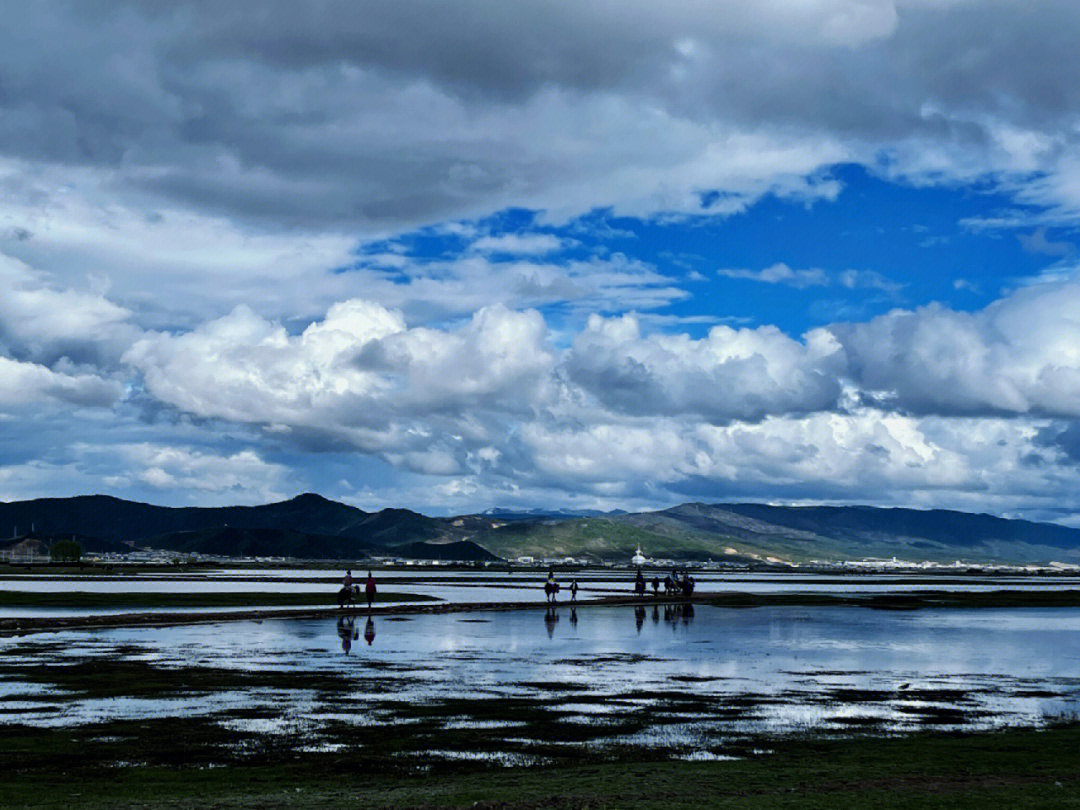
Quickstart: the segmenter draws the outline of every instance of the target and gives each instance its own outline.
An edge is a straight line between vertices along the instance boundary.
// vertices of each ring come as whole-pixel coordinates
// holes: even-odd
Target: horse
[[[359,595],[359,585],[354,585],[350,587],[346,586],[342,587],[338,593],[339,609],[344,609],[346,605],[355,606]]]
[[[556,600],[556,596],[560,589],[560,587],[558,583],[552,580],[548,580],[544,585],[544,589],[547,601],[554,603]]]

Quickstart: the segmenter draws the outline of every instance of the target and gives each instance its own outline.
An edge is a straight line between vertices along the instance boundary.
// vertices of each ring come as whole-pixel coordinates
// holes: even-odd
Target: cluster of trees
[[[83,550],[81,544],[73,540],[62,540],[54,543],[50,550],[50,558],[52,562],[78,562],[81,558]]]

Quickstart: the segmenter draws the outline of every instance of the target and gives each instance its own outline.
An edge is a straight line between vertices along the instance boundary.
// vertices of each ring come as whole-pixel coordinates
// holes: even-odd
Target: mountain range
[[[479,560],[570,557],[600,561],[627,561],[639,545],[649,557],[681,560],[776,561],[806,562],[898,557],[910,561],[993,563],[1080,563],[1080,528],[953,511],[859,506],[778,506],[748,503],[720,504],[689,503],[663,510],[633,513],[491,510],[487,513],[434,518],[401,508],[369,512],[310,493],[281,502],[255,506],[205,507],[163,507],[98,495],[0,503],[0,537],[24,536],[31,529],[39,538],[77,538],[87,550],[107,552],[149,548],[223,555],[282,556],[306,559],[357,559],[374,556],[428,559]]]

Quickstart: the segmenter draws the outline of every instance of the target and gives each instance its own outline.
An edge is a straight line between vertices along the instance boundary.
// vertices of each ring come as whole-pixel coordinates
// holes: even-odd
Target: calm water
[[[191,575],[151,575],[75,576],[61,579],[33,575],[0,579],[0,617],[24,617],[48,615],[77,615],[128,612],[132,609],[88,608],[14,607],[4,605],[4,591],[30,591],[38,593],[81,591],[98,593],[221,592],[248,592],[333,593],[339,585],[342,571],[304,569],[265,571],[226,569]],[[699,592],[794,593],[906,593],[931,590],[961,591],[1020,590],[1055,590],[1080,588],[1079,577],[1043,577],[1025,576],[963,577],[935,575],[831,575],[695,572]],[[545,573],[535,571],[495,572],[442,571],[435,569],[402,568],[376,571],[381,590],[425,594],[456,602],[543,601],[541,588]],[[631,592],[633,572],[594,568],[577,574],[583,598]],[[254,596],[252,603],[236,610],[262,607]],[[560,577],[564,586],[569,584],[570,574]]]
[[[886,612],[847,607],[727,609],[698,606],[687,609],[584,608],[574,611],[559,609],[375,618],[369,626],[362,614],[353,626],[333,620],[285,620],[147,629],[124,628],[0,639],[2,713],[0,723],[59,725],[151,716],[222,715],[222,724],[244,723],[221,714],[240,708],[262,708],[259,727],[271,734],[278,724],[301,725],[317,740],[324,724],[410,722],[403,707],[452,700],[535,699],[568,726],[642,719],[633,734],[589,740],[588,745],[615,743],[664,747],[690,754],[717,751],[717,741],[754,733],[840,733],[857,726],[899,732],[918,729],[1042,724],[1046,718],[1080,712],[1080,609],[957,609]],[[19,680],[20,669],[89,659],[129,659],[161,667],[209,667],[251,671],[342,674],[349,685],[345,694],[327,694],[298,686],[284,690],[230,689],[201,696],[177,695],[168,699],[88,698],[77,696],[40,703],[43,686]],[[468,716],[445,716],[446,727],[478,722]],[[505,721],[507,739],[521,732]]]

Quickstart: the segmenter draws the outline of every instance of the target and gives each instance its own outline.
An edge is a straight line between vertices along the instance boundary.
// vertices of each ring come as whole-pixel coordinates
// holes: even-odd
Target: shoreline
[[[41,616],[0,618],[0,638],[40,633],[127,627],[156,627],[227,622],[290,619],[331,619],[341,616],[381,616],[496,611],[534,610],[558,608],[671,605],[680,604],[746,609],[764,607],[857,607],[881,610],[912,610],[942,608],[1058,608],[1080,607],[1080,590],[1035,591],[1029,590],[997,590],[974,592],[925,591],[905,594],[854,594],[778,593],[774,594],[701,592],[689,598],[614,596],[548,603],[540,599],[509,602],[438,602],[346,608],[329,607],[191,612],[144,612],[71,616]]]

